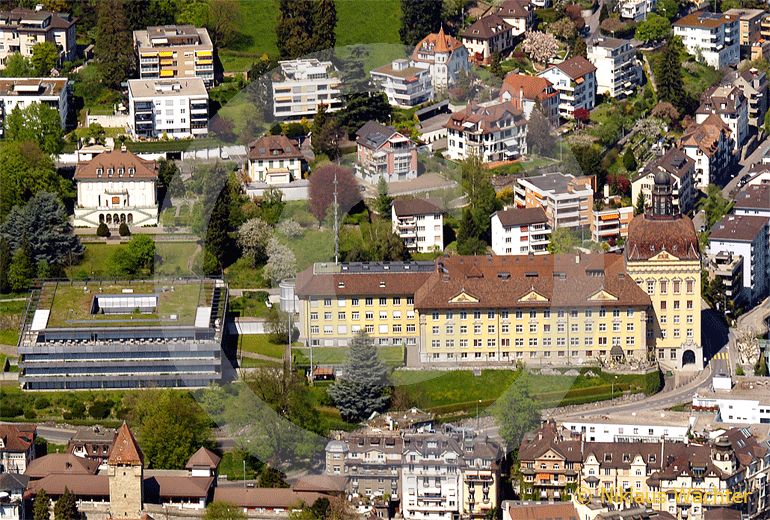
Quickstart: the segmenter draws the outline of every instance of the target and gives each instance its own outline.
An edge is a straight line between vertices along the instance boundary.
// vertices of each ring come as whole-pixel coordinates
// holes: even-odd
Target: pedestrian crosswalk
[[[727,351],[720,351],[722,352],[718,352],[714,357],[714,359],[727,360],[729,359],[729,356]]]

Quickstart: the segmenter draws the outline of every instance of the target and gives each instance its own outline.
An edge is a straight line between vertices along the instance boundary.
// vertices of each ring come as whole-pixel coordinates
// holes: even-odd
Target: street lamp
[[[613,380],[611,383],[611,400],[614,399],[614,388],[615,382],[619,376],[615,375]]]

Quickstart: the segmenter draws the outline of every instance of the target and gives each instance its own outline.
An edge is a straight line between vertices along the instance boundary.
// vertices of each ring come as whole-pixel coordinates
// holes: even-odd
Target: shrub
[[[128,225],[125,223],[121,223],[119,227],[119,235],[122,237],[128,236],[131,234]]]
[[[50,400],[45,396],[40,396],[35,399],[34,405],[37,410],[42,410],[47,408],[50,407]]]
[[[97,236],[102,237],[108,237],[112,234],[111,233],[107,225],[103,222],[99,224],[99,225],[96,232]]]
[[[27,408],[24,412],[24,418],[28,420],[32,420],[36,418],[38,416],[33,408]]]
[[[88,414],[95,419],[103,419],[108,418],[110,414],[112,409],[112,405],[109,401],[97,400],[92,403],[88,410]]]
[[[1,412],[3,417],[13,418],[22,415],[23,411],[22,407],[17,403],[12,402],[10,403],[4,403],[1,408]]]
[[[86,409],[84,404],[80,401],[74,401],[70,406],[69,412],[73,418],[82,418],[85,414]]]

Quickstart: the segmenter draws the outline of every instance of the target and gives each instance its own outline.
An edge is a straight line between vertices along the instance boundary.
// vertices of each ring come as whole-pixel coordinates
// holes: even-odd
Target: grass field
[[[228,303],[228,311],[234,315],[241,317],[259,317],[264,318],[268,316],[270,311],[265,302],[267,298],[267,293],[262,290],[257,292],[246,292],[240,297],[231,298]]]
[[[0,301],[0,344],[11,345],[16,345],[19,338],[19,330],[21,319],[27,304],[26,300],[22,301]]]
[[[269,335],[263,334],[249,334],[239,336],[239,347],[244,351],[263,355],[275,358],[278,360],[282,359],[286,345],[276,344],[270,341]]]
[[[314,365],[341,365],[346,362],[349,348],[343,347],[319,347],[313,349],[313,361]],[[378,353],[380,358],[386,365],[394,367],[403,365],[404,358],[403,347],[377,347]],[[303,347],[298,348],[296,347],[292,349],[295,364],[302,366],[309,366],[310,358],[310,349]]]
[[[296,239],[290,239],[283,236],[279,239],[291,248],[296,258],[298,272],[310,267],[315,262],[321,262],[333,260],[334,256],[334,242],[333,233],[329,230],[316,228],[305,231],[302,236]]]
[[[186,275],[191,274],[191,269],[200,273],[200,269],[196,269],[200,247],[194,242],[156,242],[156,253],[158,257],[155,267],[157,275]],[[126,245],[106,243],[86,243],[85,248],[85,254],[83,259],[79,264],[66,268],[66,274],[70,279],[95,278],[103,278],[109,276],[109,261],[115,251],[121,251]]]

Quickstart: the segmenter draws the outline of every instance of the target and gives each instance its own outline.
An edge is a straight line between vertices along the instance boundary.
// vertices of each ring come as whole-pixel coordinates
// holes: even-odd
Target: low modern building
[[[263,182],[269,185],[286,184],[294,180],[301,179],[307,166],[305,159],[296,142],[283,135],[265,135],[250,143],[247,157],[246,170],[252,181]]]
[[[739,42],[742,57],[749,57],[752,45],[758,42],[761,38],[761,24],[762,20],[766,15],[766,11],[762,9],[754,9],[734,8],[726,11],[724,13],[739,20]]]
[[[748,102],[748,125],[756,132],[763,126],[765,116],[769,107],[768,96],[769,92],[768,87],[768,82],[766,73],[755,68],[753,68],[739,73],[733,81],[732,85],[740,89]]]
[[[145,30],[132,31],[135,50],[139,61],[139,79],[176,78],[202,78],[206,86],[210,88],[214,85],[214,76],[213,45],[206,28],[197,28],[191,25],[148,26]]]
[[[620,17],[626,19],[636,22],[640,22],[646,19],[648,13],[652,13],[655,9],[657,3],[656,0],[624,0],[620,5]]]
[[[459,34],[460,39],[469,52],[470,59],[477,63],[489,63],[493,54],[501,53],[513,47],[514,43],[513,27],[497,14],[492,14],[480,18]]]
[[[403,240],[407,250],[414,252],[425,253],[440,251],[444,249],[443,232],[443,211],[433,203],[422,199],[396,199],[392,205],[391,216],[393,233]]]
[[[713,13],[703,10],[691,13],[673,23],[674,35],[680,37],[688,53],[701,59],[710,66],[717,69],[721,69],[730,65],[736,65],[740,59],[740,22],[739,17],[724,13]]]
[[[373,120],[368,122],[356,132],[357,157],[355,169],[357,175],[364,180],[371,183],[376,183],[382,178],[388,182],[414,180],[418,173],[417,146],[411,139],[389,126],[385,126]]]
[[[683,412],[637,410],[629,414],[593,415],[589,414],[577,418],[560,421],[560,425],[576,434],[580,435],[588,442],[617,443],[639,443],[660,442],[664,440],[676,442],[687,442],[694,419],[690,414]]]
[[[497,255],[514,255],[547,254],[550,241],[551,228],[544,210],[541,206],[530,208],[507,208],[492,214],[491,221],[492,250]]]
[[[65,130],[68,114],[68,101],[69,95],[68,80],[64,78],[0,78],[0,136],[4,135],[4,119],[16,108],[23,109],[35,103],[41,103],[57,111],[59,115],[61,128]]]
[[[134,138],[157,138],[166,137],[174,139],[201,137],[208,135],[208,123],[209,119],[208,104],[209,97],[204,80],[200,78],[190,79],[168,79],[128,80],[129,127]]]
[[[102,222],[111,227],[117,227],[123,223],[133,226],[155,226],[158,222],[158,175],[156,162],[143,159],[124,149],[100,153],[89,161],[77,164],[74,177],[77,187],[77,204],[74,210],[74,227],[98,227]]]
[[[684,132],[679,141],[679,148],[695,162],[695,172],[694,183],[697,189],[705,190],[709,184],[716,182],[724,176],[733,158],[732,154],[733,144],[729,127],[715,114],[711,114],[700,123],[692,123]]]
[[[429,101],[433,98],[433,88],[430,68],[418,66],[406,59],[398,59],[388,64],[371,71],[372,82],[385,94],[390,104],[402,108],[411,108]]]
[[[537,75],[549,80],[560,94],[560,100],[559,111],[562,118],[569,119],[573,118],[574,111],[578,109],[592,110],[595,105],[596,87],[596,76],[597,68],[588,60],[580,56],[574,56],[558,64],[549,65],[544,71]]]
[[[16,474],[25,474],[28,464],[36,457],[35,444],[37,429],[36,425],[18,423],[14,424],[8,423],[0,423],[0,475],[7,473]]]
[[[4,68],[9,56],[16,53],[28,58],[32,56],[32,49],[37,43],[48,42],[56,44],[59,50],[59,62],[76,60],[77,54],[76,31],[76,21],[71,14],[48,11],[43,9],[41,4],[33,10],[20,7],[6,11],[0,12],[0,67]]]
[[[724,376],[714,376],[711,388],[699,390],[692,398],[693,409],[701,411],[712,411],[716,413],[716,421],[731,424],[745,424],[752,425],[766,423],[770,423],[770,389],[766,378],[747,376],[739,376],[734,378]]]
[[[340,88],[341,83],[334,65],[329,61],[323,61],[313,58],[283,61],[279,62],[280,70],[278,77],[272,80],[273,108],[273,114],[275,118],[282,120],[299,120],[303,118],[312,118],[316,113],[320,105],[324,105],[329,113],[338,110],[343,106]]]
[[[470,70],[468,49],[456,38],[445,33],[442,25],[438,33],[431,33],[418,43],[412,54],[412,62],[419,66],[427,65],[430,72],[432,85],[435,90],[445,90],[455,82],[461,74]]]
[[[597,93],[607,95],[614,98],[623,98],[633,94],[636,87],[642,83],[643,77],[641,63],[636,57],[636,51],[631,45],[631,41],[601,36],[592,41],[588,51],[587,58],[596,68]]]
[[[462,160],[472,156],[477,156],[484,162],[509,161],[527,154],[527,121],[524,117],[523,112],[513,101],[482,105],[471,105],[459,112],[452,113],[446,125],[448,137],[447,156],[453,160]]]
[[[651,206],[655,174],[659,171],[663,171],[669,175],[673,190],[673,203],[680,213],[686,214],[693,210],[696,198],[695,175],[695,161],[678,148],[671,148],[662,155],[656,157],[632,177],[632,202],[636,203],[641,193],[647,207]]]
[[[23,323],[19,343],[19,383],[23,390],[68,390],[173,387],[204,387],[222,379],[224,318],[228,295],[226,283],[216,279],[176,280],[139,280],[120,282],[42,282],[33,289]]]
[[[740,150],[749,137],[749,116],[748,103],[740,88],[730,85],[725,86],[710,87],[701,97],[701,104],[697,110],[695,116],[696,123],[702,123],[712,114],[718,115],[729,128],[733,143],[732,154],[740,154]]]
[[[522,109],[525,117],[529,121],[533,109],[538,105],[543,114],[554,128],[559,125],[559,110],[560,100],[559,91],[554,88],[552,83],[544,78],[522,74],[510,73],[505,77],[500,93],[500,99],[504,102],[511,102]]]
[[[534,177],[521,177],[517,179],[515,190],[516,206],[529,208],[540,207],[544,209],[549,225],[553,230],[561,227],[578,228],[590,226],[594,202],[593,179],[586,177],[575,177],[570,174],[552,173]]]

